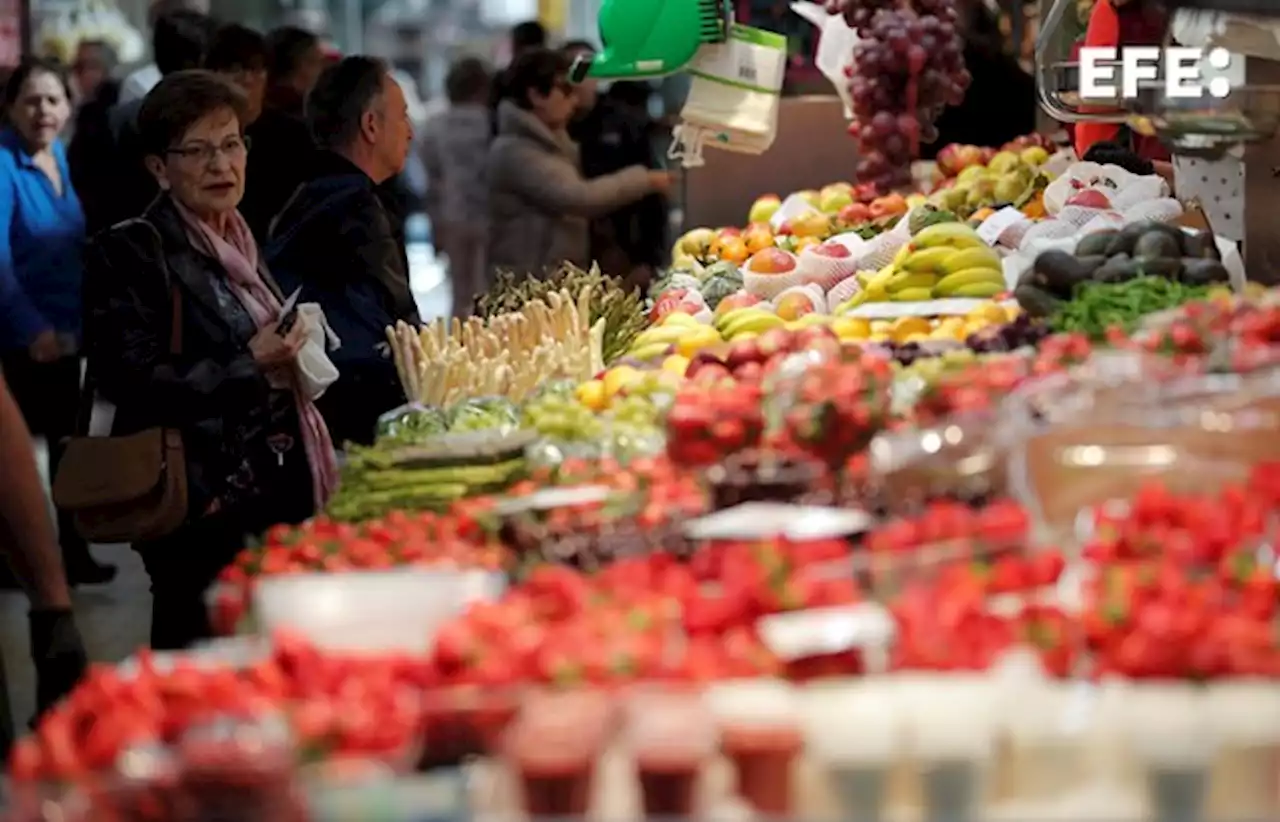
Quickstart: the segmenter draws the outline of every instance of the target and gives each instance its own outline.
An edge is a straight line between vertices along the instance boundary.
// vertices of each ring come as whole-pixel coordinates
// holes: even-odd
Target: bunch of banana
[[[994,250],[970,227],[961,223],[939,223],[924,228],[900,249],[891,263],[876,273],[862,272],[856,274],[863,290],[837,309],[843,313],[866,302],[915,302],[952,297],[990,298],[1006,290],[1000,259]]]
[[[787,323],[771,310],[751,306],[731,310],[715,318],[714,326],[724,340],[731,340],[746,335],[756,335],[772,329],[782,327]]]
[[[687,314],[674,313],[667,316],[660,325],[650,327],[638,334],[625,354],[626,358],[645,361],[669,354],[673,346],[679,351],[693,351],[722,341],[719,333],[712,327],[701,323]]]

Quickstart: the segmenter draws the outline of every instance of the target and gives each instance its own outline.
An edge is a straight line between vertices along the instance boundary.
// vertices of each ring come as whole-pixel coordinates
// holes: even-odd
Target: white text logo
[[[1163,76],[1166,97],[1192,99],[1208,95],[1215,98],[1225,98],[1231,91],[1230,81],[1225,77],[1214,77],[1206,83],[1201,74],[1202,60],[1218,72],[1230,67],[1231,55],[1226,49],[1216,48],[1207,51],[1199,48],[1173,47],[1165,48],[1132,46],[1118,50],[1113,47],[1089,47],[1081,49],[1079,58],[1080,76],[1080,95],[1082,99],[1129,99],[1137,97],[1140,83],[1148,85]],[[1120,87],[1116,88],[1118,62]]]

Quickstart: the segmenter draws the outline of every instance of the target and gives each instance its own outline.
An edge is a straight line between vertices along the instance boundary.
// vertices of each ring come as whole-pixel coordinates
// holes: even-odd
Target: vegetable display
[[[1096,339],[1102,338],[1114,327],[1128,332],[1147,315],[1173,308],[1207,296],[1208,287],[1187,285],[1163,277],[1145,276],[1119,283],[1095,282],[1083,282],[1077,285],[1071,300],[1062,304],[1050,319],[1050,324],[1054,330],[1066,332],[1082,332]]]

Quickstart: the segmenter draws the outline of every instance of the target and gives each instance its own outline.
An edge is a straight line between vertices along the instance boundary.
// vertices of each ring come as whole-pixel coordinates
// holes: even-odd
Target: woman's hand
[[[306,323],[298,322],[282,337],[274,327],[263,328],[250,340],[249,347],[255,361],[261,367],[274,367],[293,363],[300,351],[307,341]]]
[[[663,194],[668,193],[673,185],[673,176],[671,172],[667,171],[651,171],[648,173],[650,186],[653,192]]]
[[[32,360],[38,363],[50,363],[59,359],[63,350],[55,331],[50,329],[41,332],[29,346],[29,355]]]

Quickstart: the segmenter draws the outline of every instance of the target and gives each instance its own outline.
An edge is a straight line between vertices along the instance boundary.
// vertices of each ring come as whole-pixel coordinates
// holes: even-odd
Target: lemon
[[[614,397],[623,389],[643,379],[643,373],[634,367],[623,365],[611,369],[606,372],[603,379],[603,390],[605,395],[610,398]]]
[[[594,411],[598,411],[607,406],[607,399],[604,381],[596,379],[581,383],[575,390],[575,397],[581,404]]]
[[[840,340],[859,340],[866,339],[871,333],[871,323],[864,318],[846,317],[838,317],[832,324],[832,329]]]
[[[666,357],[661,366],[664,372],[681,376],[685,374],[690,363],[690,358],[677,354]]]
[[[989,302],[983,304],[969,312],[964,319],[972,321],[979,320],[994,324],[1002,324],[1006,322],[1010,319],[1004,307],[994,302]]]

